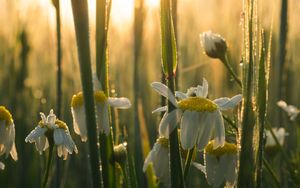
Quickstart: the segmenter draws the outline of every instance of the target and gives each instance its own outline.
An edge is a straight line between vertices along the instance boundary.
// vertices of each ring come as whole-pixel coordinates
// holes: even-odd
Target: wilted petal
[[[159,82],[154,82],[152,83],[151,84],[152,88],[161,95],[165,97],[176,107],[177,107],[177,103],[176,99],[174,95],[169,88],[165,85]]]
[[[131,107],[131,103],[129,99],[124,97],[118,98],[114,98],[110,97],[109,99],[108,97],[108,102],[110,106],[121,109],[127,109]]]
[[[218,168],[218,159],[214,156],[206,153],[204,156],[204,164],[206,168],[206,178],[209,184],[212,185],[214,186],[212,187],[216,187],[214,181],[215,183],[215,179]]]

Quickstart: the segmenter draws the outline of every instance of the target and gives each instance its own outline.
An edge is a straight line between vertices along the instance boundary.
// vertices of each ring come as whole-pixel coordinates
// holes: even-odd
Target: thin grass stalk
[[[83,92],[84,105],[86,112],[86,121],[87,127],[90,158],[90,165],[92,172],[93,187],[97,188],[101,186],[100,166],[99,157],[99,152],[97,144],[97,129],[95,111],[94,95],[92,79],[91,59],[90,55],[89,32],[88,9],[87,0],[72,0],[72,7],[75,27],[77,43],[78,55],[80,67],[81,77]]]
[[[47,164],[43,180],[42,187],[43,188],[45,188],[47,184],[49,176],[49,174],[50,170],[53,157],[54,143],[53,137],[52,139],[48,139],[49,141],[49,152],[47,162]]]
[[[139,117],[138,108],[140,101],[141,97],[141,91],[140,84],[139,80],[141,80],[140,75],[142,67],[141,63],[143,63],[141,59],[142,46],[144,25],[144,0],[135,0],[134,19],[134,73],[133,78],[134,92],[133,90],[134,96],[134,104],[133,108],[134,122],[134,145],[135,151],[134,149],[135,163],[135,169],[137,176],[138,187],[141,187],[146,184],[146,179],[145,175],[142,170],[143,166],[143,160],[144,160],[142,148],[141,129],[140,127],[141,125]]]
[[[101,84],[103,90],[107,97],[109,97],[108,69],[107,46],[107,39],[109,22],[110,10],[112,1],[101,0],[97,0],[96,3],[96,72]],[[116,180],[113,153],[113,136],[112,129],[107,137],[104,133],[100,133],[99,142],[100,140],[100,148],[103,182],[104,187],[115,187],[116,185],[115,178]],[[111,112],[109,109],[110,123],[111,121]]]
[[[186,183],[187,181],[187,179],[189,171],[193,156],[195,147],[191,148],[193,149],[188,150],[187,158],[185,162],[184,173],[184,179]]]
[[[177,15],[178,4],[178,0],[172,0],[172,6],[171,10],[172,14],[173,28],[174,28],[175,38],[178,39],[178,34],[177,21],[178,16]],[[179,90],[179,84],[180,86],[179,80],[180,74],[181,72],[179,68],[179,65],[177,64],[175,79],[175,89],[178,90]],[[176,41],[176,45],[178,48],[178,40]]]
[[[278,75],[277,73],[278,79],[278,86],[277,84],[278,90],[278,98],[276,99],[280,100],[284,97],[283,94],[282,86],[283,82],[284,67],[286,55],[286,48],[287,38],[288,22],[287,24],[288,15],[287,17],[288,11],[288,0],[281,0],[281,7],[280,20],[279,47],[279,54],[278,71]],[[279,118],[279,123],[282,123],[282,117],[281,119],[282,114],[280,110],[279,113],[280,113]]]
[[[253,32],[252,28],[253,20],[253,0],[247,0],[245,5],[246,11],[246,18],[244,27],[247,29],[246,35],[243,37],[246,37],[245,51],[245,59],[244,68],[243,72],[244,72],[243,94],[242,115],[241,145],[240,158],[240,163],[238,176],[238,180],[237,187],[254,187],[255,185],[254,171],[255,171],[253,151],[253,140],[254,118],[252,102],[252,91],[254,66],[253,51]]]
[[[263,163],[267,171],[268,171],[275,182],[277,187],[279,188],[281,187],[279,179],[272,168],[268,161],[264,158],[262,159],[263,161]]]
[[[171,10],[171,0],[161,0],[161,21],[162,57],[163,69],[167,79],[167,84],[172,93],[176,92],[175,91],[175,79],[174,74],[176,70],[177,66],[176,40],[174,30],[172,19]],[[179,145],[178,136],[178,130],[174,129],[171,133],[169,137],[169,143],[170,153],[169,158],[170,164],[171,186],[172,188],[179,187],[185,187],[184,183]],[[174,105],[168,100],[168,111],[169,113],[175,109]]]
[[[263,171],[262,164],[263,166],[264,147],[265,139],[264,141],[265,120],[266,116],[267,100],[267,79],[266,75],[268,75],[266,72],[266,61],[265,57],[264,38],[264,33],[262,29],[261,33],[260,52],[260,59],[258,77],[258,89],[257,87],[258,93],[257,97],[258,107],[258,114],[259,134],[259,144],[258,149],[257,166],[256,177],[257,185],[256,187],[258,188],[262,187],[263,175]]]
[[[60,0],[54,0],[52,1],[56,11],[56,28],[57,48],[57,77],[56,104],[57,105],[56,110],[57,115],[58,119],[61,119],[61,114],[62,94],[62,75],[61,62],[62,58],[61,49],[61,24],[60,5]],[[61,173],[60,175],[61,167],[60,160],[61,159],[57,158],[56,163],[56,180],[55,178],[56,183],[56,187],[60,188],[61,178]]]
[[[230,74],[233,78],[236,83],[242,88],[242,81],[238,78],[237,74],[233,71],[232,65],[231,67],[228,57],[228,56],[226,53],[225,55],[222,59],[221,57],[221,60]]]

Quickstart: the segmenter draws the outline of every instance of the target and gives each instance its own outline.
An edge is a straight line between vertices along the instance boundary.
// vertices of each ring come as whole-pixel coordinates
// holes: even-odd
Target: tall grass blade
[[[265,45],[264,38],[264,34],[263,29],[261,33],[260,52],[260,60],[259,64],[258,81],[258,86],[257,90],[258,92],[257,96],[258,110],[258,115],[259,135],[259,145],[258,149],[257,166],[256,179],[258,188],[262,187],[263,173],[262,175],[263,170],[262,166],[263,162],[264,150],[264,140],[265,120],[266,116],[267,98],[267,90],[268,92],[267,86],[266,67],[265,50],[264,43]]]
[[[57,63],[57,79],[56,102],[56,114],[58,119],[61,119],[62,96],[62,70],[61,66],[62,60],[61,39],[61,24],[60,5],[60,0],[52,0],[54,6],[56,11],[56,29],[57,49],[57,59],[56,57]],[[56,187],[58,187],[59,188],[61,183],[61,163],[59,158],[57,158],[56,163],[56,177],[55,181]]]
[[[238,175],[238,180],[237,187],[255,187],[255,180],[254,176],[255,168],[254,164],[253,147],[253,143],[254,119],[253,105],[252,100],[253,89],[254,81],[253,83],[254,68],[254,64],[253,33],[253,8],[254,0],[244,0],[245,17],[244,30],[245,28],[244,51],[244,55],[245,55],[243,59],[244,63],[243,76],[243,91],[242,114],[241,140],[240,163]]]
[[[83,91],[83,96],[86,113],[86,124],[90,126],[87,127],[90,158],[90,165],[92,173],[93,187],[97,188],[101,186],[101,182],[99,156],[97,136],[97,129],[95,111],[94,95],[92,79],[91,60],[90,54],[89,33],[88,8],[87,0],[72,0],[72,6],[74,22],[77,42],[78,55],[80,67],[82,87]]]
[[[142,170],[143,166],[143,162],[144,160],[142,148],[141,129],[140,127],[141,125],[139,117],[139,105],[141,97],[142,97],[141,93],[140,82],[138,81],[142,80],[140,76],[141,74],[145,74],[141,69],[143,65],[140,63],[143,63],[141,58],[143,35],[144,23],[145,15],[144,0],[135,0],[134,19],[134,73],[133,77],[134,93],[134,130],[134,144],[135,152],[134,150],[135,164],[135,169],[137,176],[137,180],[139,187],[146,184],[146,179],[144,174]]]
[[[169,88],[174,94],[175,88],[175,79],[174,74],[176,70],[177,66],[177,59],[176,42],[173,24],[171,10],[171,0],[161,0],[161,28],[162,50],[162,61],[164,73],[166,74],[167,82]],[[183,173],[182,170],[181,158],[179,148],[178,133],[176,128],[175,130],[171,132],[169,139],[170,143],[170,153],[169,157],[170,163],[171,185],[172,188],[179,187],[184,187]],[[168,102],[168,113],[175,109],[175,108],[171,102]]]
[[[96,3],[96,72],[101,84],[103,90],[107,97],[109,96],[108,72],[107,44],[107,39],[109,22],[110,10],[112,1],[101,0],[97,0]],[[115,187],[116,183],[115,178],[115,171],[113,155],[113,136],[111,131],[107,137],[104,133],[100,133],[100,148],[103,182],[104,187]],[[110,115],[110,109],[109,112]],[[111,120],[111,115],[110,118]]]

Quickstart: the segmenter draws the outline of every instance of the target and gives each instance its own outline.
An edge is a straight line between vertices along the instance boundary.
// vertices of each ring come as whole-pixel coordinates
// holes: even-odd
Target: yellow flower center
[[[71,102],[71,106],[74,107],[82,106],[83,104],[83,94],[84,93],[80,92],[74,95],[73,96]]]
[[[156,141],[158,143],[162,145],[163,147],[168,148],[169,146],[169,140],[167,138],[163,137],[159,137]]]
[[[81,92],[78,93],[74,95],[73,96],[71,102],[71,106],[74,107],[78,107],[83,105],[84,101],[83,97],[83,93]],[[94,96],[96,103],[102,103],[106,101],[107,99],[107,98],[104,92],[102,91],[95,91],[94,94]]]
[[[66,123],[58,119],[56,119],[55,123],[59,128],[67,130],[68,127],[67,127]],[[39,121],[39,126],[43,128],[44,127],[47,125],[45,124],[41,121],[43,120]]]
[[[211,112],[215,111],[216,110],[218,106],[212,101],[208,99],[200,97],[191,97],[184,99],[178,102],[178,105],[180,109],[185,110],[195,111],[202,112],[206,111]]]
[[[94,92],[95,101],[99,103],[103,103],[103,102],[107,101],[107,98],[104,92],[102,91],[98,91]]]
[[[237,146],[234,144],[226,142],[225,143],[223,147],[218,147],[217,149],[213,149],[214,141],[210,141],[208,145],[205,148],[205,152],[209,154],[215,155],[215,156],[219,157],[225,154],[236,154],[237,152]]]
[[[55,122],[55,123],[59,128],[67,130],[68,127],[67,127],[66,123],[62,121],[57,119]]]
[[[0,106],[0,121],[5,121],[6,126],[8,126],[12,124],[13,122],[12,116],[8,110],[3,106]]]

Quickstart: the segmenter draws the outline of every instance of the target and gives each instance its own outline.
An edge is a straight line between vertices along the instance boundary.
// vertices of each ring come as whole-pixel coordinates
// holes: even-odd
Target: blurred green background
[[[44,154],[40,156],[33,145],[25,143],[25,137],[38,124],[40,111],[48,113],[51,108],[56,109],[56,44],[55,9],[52,4],[51,0],[0,0],[0,105],[5,105],[12,113],[16,128],[16,143],[19,159],[16,163],[9,157],[5,160],[3,155],[0,160],[6,164],[6,169],[0,172],[0,187],[39,187],[44,171],[46,159]],[[239,92],[220,61],[211,59],[204,55],[199,40],[199,33],[209,30],[221,34],[227,41],[233,66],[236,71],[241,72],[240,66],[242,38],[243,1],[234,0],[185,0],[178,1],[177,14],[177,38],[178,48],[179,78],[178,87],[183,91],[192,86],[201,85],[203,76],[210,82],[209,97],[214,98],[225,96],[231,96]],[[277,78],[274,68],[278,62],[280,7],[281,0],[266,0],[259,2],[260,23],[269,35],[272,23],[273,26],[269,105],[268,119],[273,127],[280,126],[277,118],[278,110],[275,104],[278,98],[275,94],[278,88],[283,88],[284,92],[283,98],[289,103],[300,106],[298,74],[300,67],[299,61],[300,57],[300,28],[298,24],[300,8],[300,0],[289,0],[287,50],[284,81],[283,85],[278,85]],[[67,161],[61,162],[63,166],[60,176],[63,187],[91,187],[91,179],[88,162],[87,144],[81,143],[80,137],[74,134],[70,106],[71,96],[81,90],[74,28],[70,1],[62,0],[61,10],[62,24],[62,118],[68,125],[74,140],[79,150],[79,155],[70,155]],[[159,106],[160,101],[158,95],[151,90],[150,82],[161,80],[160,21],[159,0],[145,0],[144,19],[144,26],[142,38],[137,39],[142,42],[139,76],[140,92],[142,93],[139,117],[141,121],[144,153],[148,153],[157,137],[158,115],[151,114],[152,110]],[[111,88],[111,96],[126,96],[133,101],[134,92],[133,79],[134,51],[134,0],[113,0],[111,19],[108,38],[109,54],[109,77]],[[128,133],[128,140],[133,139],[133,109],[114,113],[118,118],[117,125]],[[90,16],[90,38],[92,53],[92,63],[95,64],[95,0],[89,0]],[[205,181],[202,173],[192,168],[193,179],[191,187]],[[50,178],[52,188],[56,185],[56,171],[53,167]]]

